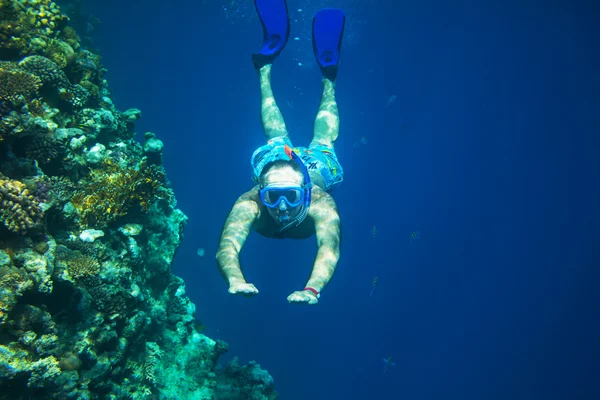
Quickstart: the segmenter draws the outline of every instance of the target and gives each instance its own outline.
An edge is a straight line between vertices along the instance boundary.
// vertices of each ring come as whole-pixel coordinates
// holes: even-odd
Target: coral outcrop
[[[111,100],[100,56],[92,49],[89,30],[82,33],[83,41],[57,4],[48,0],[0,0],[0,399],[120,399],[269,400],[277,398],[271,376],[254,362],[242,366],[235,357],[227,366],[218,365],[219,356],[227,351],[227,343],[209,338],[197,330],[195,307],[186,295],[184,282],[170,272],[173,259],[182,239],[187,217],[177,206],[175,195],[168,183],[162,163],[163,144],[155,133],[146,132],[144,144],[135,140],[135,123],[141,116],[140,110],[117,111]],[[79,6],[72,5],[78,28],[98,25],[92,17],[83,18]]]
[[[29,99],[35,94],[36,94],[41,85],[41,80],[36,75],[22,71],[14,70],[7,70],[0,67],[0,100],[4,101],[13,102],[17,101],[20,99]]]
[[[111,158],[101,161],[99,168],[92,168],[88,177],[81,185],[80,189],[73,195],[71,202],[81,217],[81,223],[85,226],[105,227],[111,222],[133,211],[133,207],[137,206],[143,212],[147,212],[151,203],[158,198],[160,189],[164,181],[164,175],[161,169],[154,165],[148,166],[144,157],[137,163],[120,164]]]
[[[28,229],[32,227],[41,220],[43,214],[34,196],[31,195],[25,184],[19,181],[10,179],[5,177],[0,173],[0,217],[5,227],[10,231],[21,235],[25,235]]]

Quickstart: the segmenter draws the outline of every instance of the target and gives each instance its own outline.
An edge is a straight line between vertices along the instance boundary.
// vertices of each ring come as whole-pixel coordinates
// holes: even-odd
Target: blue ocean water
[[[262,32],[251,1],[189,1],[173,2],[90,0],[84,5],[103,22],[93,39],[102,54],[113,98],[119,110],[135,106],[143,111],[137,133],[154,132],[165,144],[165,166],[182,209],[190,218],[183,243],[176,258],[173,271],[184,279],[207,335],[227,341],[231,347],[223,362],[236,355],[244,362],[255,360],[273,375],[281,400],[394,398],[413,399],[600,399],[599,256],[598,206],[600,107],[600,12],[592,2],[476,1],[288,1],[292,20],[291,41],[273,67],[273,89],[296,145],[309,143],[322,85],[310,48],[310,18],[317,9],[328,6],[343,7],[349,17],[336,89],[342,128],[335,148],[347,176],[334,195],[342,218],[342,256],[335,275],[315,308],[287,304],[286,295],[303,287],[315,257],[316,241],[273,241],[251,234],[240,257],[246,278],[257,286],[261,294],[251,299],[231,297],[214,261],[221,228],[235,198],[252,186],[249,156],[263,141],[259,115],[259,86],[249,55],[260,47]],[[384,360],[390,356],[397,365],[384,372]],[[374,276],[379,282],[370,297]]]

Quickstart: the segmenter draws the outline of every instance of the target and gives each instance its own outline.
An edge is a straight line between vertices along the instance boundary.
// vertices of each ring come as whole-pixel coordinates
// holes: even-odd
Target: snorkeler
[[[275,101],[271,85],[271,64],[284,48],[289,38],[289,17],[285,0],[255,0],[255,5],[263,26],[264,36],[262,49],[251,57],[259,76],[261,93],[261,119],[267,143],[252,154],[251,161],[256,185],[237,199],[230,212],[224,225],[216,258],[220,270],[229,285],[228,293],[247,296],[257,295],[259,291],[253,284],[246,281],[240,267],[239,254],[244,243],[252,229],[266,237],[304,239],[316,234],[318,249],[310,277],[302,290],[295,291],[286,298],[291,303],[317,304],[322,290],[332,278],[340,256],[340,220],[336,204],[329,192],[343,180],[343,171],[334,151],[334,143],[339,133],[339,118],[334,88],[346,15],[340,9],[322,9],[315,14],[312,25],[314,54],[322,72],[323,93],[314,125],[314,135],[309,147],[294,147],[291,142],[281,113]]]

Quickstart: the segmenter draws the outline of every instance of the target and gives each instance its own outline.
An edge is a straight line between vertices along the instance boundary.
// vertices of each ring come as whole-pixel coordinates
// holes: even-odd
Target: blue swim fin
[[[342,40],[345,22],[345,14],[341,9],[329,8],[318,10],[313,19],[313,48],[316,59],[325,77],[333,81],[336,78],[341,49]]]
[[[263,43],[259,52],[252,55],[253,62],[256,69],[260,69],[264,65],[272,63],[277,56],[284,48],[289,38],[290,30],[289,17],[287,5],[285,0],[255,0],[254,3],[259,17],[263,27]]]

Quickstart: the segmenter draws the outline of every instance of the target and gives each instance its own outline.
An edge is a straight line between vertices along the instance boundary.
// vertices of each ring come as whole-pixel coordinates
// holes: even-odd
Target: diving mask
[[[279,221],[280,224],[279,235],[290,229],[301,224],[308,214],[311,198],[311,191],[312,185],[308,171],[306,167],[298,155],[286,144],[283,150],[289,159],[297,163],[302,171],[303,179],[303,186],[268,185],[260,190],[260,194],[261,202],[267,207],[272,209],[277,207],[283,211],[287,206],[292,207],[297,207],[302,206],[294,217],[283,220]]]
[[[306,189],[298,186],[267,186],[260,190],[260,199],[265,206],[269,208],[280,208],[282,201],[288,207],[294,208],[304,204],[306,196]]]

